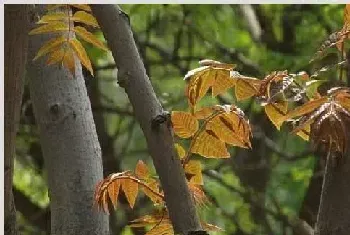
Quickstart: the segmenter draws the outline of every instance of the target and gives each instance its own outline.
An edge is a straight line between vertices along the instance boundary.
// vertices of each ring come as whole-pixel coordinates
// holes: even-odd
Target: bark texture
[[[48,173],[48,180],[51,216],[51,235],[69,235],[84,234],[104,235],[108,234],[108,216],[93,209],[93,197],[95,186],[103,175],[101,152],[93,120],[90,102],[88,98],[80,63],[76,59],[76,73],[74,79],[66,68],[55,65],[47,66],[44,58],[29,64],[28,68],[28,75],[31,97],[33,104],[34,112],[39,129],[42,149],[45,163]],[[36,35],[30,37],[29,46],[28,61],[32,61],[36,53],[42,45],[55,35]],[[41,6],[36,8],[36,13],[42,15],[43,10]]]
[[[92,10],[102,30],[113,55],[118,71],[118,82],[125,90],[133,107],[135,116],[139,123],[145,135],[149,151],[160,179],[165,195],[166,203],[173,226],[176,233],[186,234],[192,231],[201,230],[201,228],[192,197],[188,189],[184,173],[177,155],[175,151],[172,133],[172,129],[168,125],[170,120],[164,113],[163,109],[155,94],[149,79],[147,75],[142,61],[137,50],[127,16],[118,6],[110,5],[92,5]],[[160,120],[164,120],[163,124]]]
[[[4,112],[5,116],[5,140],[4,145],[5,149],[4,168],[4,177],[5,191],[4,196],[5,234],[17,234],[16,219],[16,212],[13,198],[12,187],[15,146],[15,139],[18,126],[24,83],[24,76],[27,53],[28,42],[29,16],[30,5],[10,5],[6,4],[4,8],[5,22],[5,39],[4,53],[5,65],[5,84],[4,88],[5,96],[5,108]]]
[[[319,209],[315,229],[315,235],[349,235],[350,231],[350,185],[349,181],[350,177],[350,152],[348,147],[347,153],[339,164],[335,166],[333,164],[334,159],[340,156],[328,156],[325,170]],[[350,126],[350,117],[345,125]],[[350,146],[349,142],[347,146]]]

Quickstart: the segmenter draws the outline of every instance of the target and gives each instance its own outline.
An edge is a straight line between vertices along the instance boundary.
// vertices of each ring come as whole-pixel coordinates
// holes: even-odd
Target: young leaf
[[[193,153],[196,153],[203,156],[203,157],[210,158],[226,158],[230,157],[224,142],[217,138],[217,137],[213,132],[209,130],[204,130],[206,131],[203,131],[198,135],[196,139],[193,139],[194,143],[191,149],[189,150]]]
[[[135,171],[136,176],[140,179],[145,179],[149,177],[149,171],[147,165],[141,160],[139,160],[136,166]]]
[[[215,72],[212,70],[207,66],[203,67],[201,67],[190,71],[186,74],[185,79],[189,79],[189,82],[186,87],[185,93],[188,99],[189,104],[193,107],[194,106],[195,106],[200,99],[203,98],[209,89],[214,84],[215,80]]]
[[[93,15],[84,11],[78,11],[72,15],[74,16],[70,19],[76,22],[80,22],[85,24],[88,25],[98,28],[99,27],[98,23]]]
[[[108,191],[108,193],[109,197],[115,209],[117,206],[118,197],[120,186],[120,182],[121,184],[120,180],[116,180],[109,184],[107,191]]]
[[[82,63],[90,72],[92,76],[94,75],[93,72],[92,66],[89,58],[84,47],[82,45],[76,38],[73,38],[69,40],[69,43],[77,56]]]
[[[201,206],[209,202],[209,200],[202,189],[200,185],[189,182],[188,184],[189,190],[193,196],[194,198],[195,203],[197,206]]]
[[[296,117],[297,116],[302,116],[313,111],[319,107],[323,104],[327,102],[328,98],[326,97],[321,97],[321,98],[311,101],[310,101],[303,105],[296,108],[290,112],[285,116],[285,120]]]
[[[182,159],[185,157],[186,153],[186,152],[182,146],[180,144],[176,143],[175,146],[175,148],[177,151],[179,158]]]
[[[185,166],[184,170],[186,174],[190,174],[191,175],[190,182],[191,183],[199,185],[203,185],[202,170],[202,169],[200,161],[196,160],[190,160]]]
[[[216,72],[215,77],[215,81],[212,87],[212,96],[214,97],[227,91],[227,90],[235,85],[235,81],[234,79],[230,77],[230,70],[215,70]]]
[[[45,24],[54,21],[59,21],[68,20],[69,16],[65,13],[61,12],[53,12],[55,13],[50,13],[43,16],[41,18],[36,24]]]
[[[40,26],[40,27],[34,29],[29,32],[29,35],[41,34],[46,33],[52,33],[64,31],[68,31],[69,29],[69,27],[67,23],[61,22],[57,21],[59,22],[53,21],[55,22],[49,22],[48,24]]]
[[[250,140],[250,136],[251,130],[248,122],[235,112],[230,110],[227,112],[221,113],[210,120],[206,126],[206,130],[211,130],[217,137],[219,139],[224,142],[234,146],[238,146],[244,148],[251,148]]]
[[[141,186],[142,189],[145,195],[151,199],[153,203],[158,204],[164,202],[164,195],[162,198],[159,194],[163,195],[159,191],[159,185],[158,181],[152,178],[148,178],[146,182],[147,184],[152,190],[144,186]]]
[[[32,60],[34,61],[48,53],[53,51],[57,51],[60,46],[68,40],[65,37],[61,36],[58,37],[54,38],[46,42],[45,43],[39,50],[36,55],[34,59]]]
[[[127,200],[131,208],[133,208],[135,203],[138,192],[138,183],[134,182],[133,180],[127,179],[123,179],[121,185],[122,190],[123,190]]]
[[[98,39],[90,32],[85,29],[86,28],[79,26],[75,26],[73,30],[77,35],[87,42],[88,42],[99,48],[103,50],[108,51],[108,48]]]
[[[255,78],[249,77],[245,77],[240,75],[238,76],[234,76],[235,80],[236,78],[235,89],[235,95],[238,101],[244,100],[256,95],[259,93],[260,88],[262,81]]]
[[[202,108],[199,110],[195,111],[195,113],[193,114],[196,118],[200,120],[201,119],[206,119],[214,113],[215,109],[216,108],[209,106],[211,107],[206,107]]]
[[[171,120],[173,125],[174,133],[180,137],[182,138],[186,138],[190,137],[196,133],[199,127],[199,125],[197,120],[192,114],[185,112],[177,111],[173,111],[171,115]]]
[[[55,64],[59,62],[62,62],[66,52],[66,49],[62,48],[60,48],[54,51],[48,56],[47,63],[49,65]]]
[[[270,120],[276,127],[279,131],[287,113],[288,107],[288,102],[286,101],[281,101],[283,102],[275,103],[268,103],[264,108],[266,113]]]
[[[75,76],[75,56],[72,49],[68,48],[67,49],[64,55],[63,59],[63,63],[64,67],[65,67],[70,71],[73,76]]]

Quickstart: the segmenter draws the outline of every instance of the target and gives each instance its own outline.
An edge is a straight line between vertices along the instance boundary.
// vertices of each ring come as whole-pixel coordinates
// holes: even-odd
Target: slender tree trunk
[[[57,65],[45,65],[45,59],[41,58],[28,66],[28,75],[31,97],[33,104],[34,112],[39,129],[42,149],[47,170],[51,213],[51,235],[99,234],[104,235],[108,234],[108,216],[98,212],[93,207],[93,197],[95,186],[103,177],[101,152],[93,120],[90,102],[88,98],[80,63],[76,59],[76,76],[72,79],[68,70]],[[43,43],[52,38],[53,35],[38,35],[30,37],[28,58],[30,62]],[[43,10],[41,6],[36,9],[37,14],[42,15]]]
[[[25,66],[26,62],[28,41],[29,19],[29,15],[30,5],[10,5],[6,4],[4,8],[5,22],[5,45],[4,49],[5,69],[5,111],[5,141],[4,145],[5,149],[4,169],[5,191],[4,196],[5,234],[11,235],[13,234],[17,234],[16,217],[16,212],[13,198],[12,187],[15,146],[15,140],[20,114],[21,103],[23,91]]]
[[[338,156],[332,156],[332,153],[328,156],[325,170],[319,209],[315,229],[315,235],[349,235],[350,231],[350,185],[349,181],[350,177],[350,147],[348,147],[348,150],[340,164],[336,166],[332,165],[332,160]],[[350,126],[350,118],[347,118],[347,123],[345,126]],[[350,146],[350,143],[347,144]]]
[[[160,179],[165,195],[166,203],[173,226],[176,233],[186,234],[192,231],[198,231],[202,229],[198,219],[192,197],[189,192],[184,173],[174,147],[172,131],[169,125],[169,117],[165,115],[162,107],[155,94],[136,47],[127,16],[118,6],[110,5],[92,5],[92,10],[103,32],[109,46],[112,51],[113,56],[118,69],[118,82],[125,90],[133,107],[135,115],[145,135],[149,151]]]

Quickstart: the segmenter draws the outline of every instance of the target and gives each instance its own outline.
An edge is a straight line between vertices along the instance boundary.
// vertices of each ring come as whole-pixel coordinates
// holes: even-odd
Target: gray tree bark
[[[337,156],[332,156],[332,154],[327,157],[327,161],[325,169],[320,202],[315,229],[315,235],[349,235],[350,231],[350,185],[349,181],[350,177],[350,143],[348,145],[348,149],[346,154],[337,166],[334,166],[332,162]],[[349,127],[350,123],[350,118],[347,118],[345,126]],[[350,142],[349,138],[348,142]]]
[[[16,223],[16,212],[13,198],[12,187],[15,147],[15,141],[18,125],[23,91],[25,67],[27,54],[29,25],[29,15],[30,5],[10,5],[6,4],[4,8],[5,28],[5,44],[4,48],[5,70],[5,84],[4,88],[5,94],[5,108],[4,112],[5,116],[5,140],[4,145],[5,149],[4,168],[4,180],[5,188],[4,196],[5,234],[13,235],[18,233]]]
[[[51,213],[51,235],[69,235],[84,234],[104,235],[108,234],[108,216],[98,212],[93,207],[93,197],[95,185],[103,178],[101,152],[93,120],[90,102],[88,98],[80,63],[76,59],[76,71],[75,78],[71,78],[72,76],[66,68],[55,65],[49,66],[45,64],[45,59],[41,58],[29,64],[27,70],[31,97],[33,104],[34,112],[39,129],[42,149],[47,170]],[[30,37],[28,57],[28,61],[32,61],[36,53],[42,45],[55,35],[36,35]],[[40,15],[44,12],[42,6],[36,8],[36,13]]]
[[[102,30],[113,55],[118,71],[118,82],[125,90],[133,107],[136,119],[138,120],[146,138],[149,152],[153,159],[153,163],[160,178],[161,184],[165,194],[166,203],[170,218],[174,227],[175,233],[187,234],[191,231],[198,231],[202,229],[198,219],[192,197],[188,189],[184,173],[174,147],[174,143],[171,129],[169,126],[169,117],[164,116],[164,111],[154,92],[149,78],[146,73],[143,63],[138,53],[128,20],[128,16],[117,6],[111,5],[91,5],[94,14]],[[161,122],[162,118],[164,122]]]

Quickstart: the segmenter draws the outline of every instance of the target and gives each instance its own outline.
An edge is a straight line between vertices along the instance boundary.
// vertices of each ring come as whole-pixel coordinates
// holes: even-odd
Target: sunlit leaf
[[[186,153],[185,149],[179,144],[177,143],[176,142],[175,147],[176,148],[179,158],[182,159],[185,157]]]
[[[121,185],[122,190],[123,190],[127,200],[131,208],[133,208],[135,203],[138,192],[138,183],[137,183],[132,180],[128,179],[123,179]]]
[[[306,82],[306,94],[310,99],[315,98],[315,97],[318,92],[318,87],[326,82],[326,80],[313,80]]]
[[[159,192],[159,185],[158,181],[152,178],[150,178],[146,180],[147,185],[153,190],[151,190],[144,186],[141,186],[142,189],[145,195],[149,197],[154,203],[160,203],[164,201],[163,197],[162,197],[158,195],[162,193]]]
[[[297,116],[301,116],[311,112],[313,111],[323,104],[327,102],[328,98],[327,97],[323,97],[318,99],[310,101],[305,104],[294,109],[289,112],[288,113],[285,118],[288,119],[293,118]]]
[[[97,37],[90,32],[88,31],[83,27],[79,26],[75,26],[73,30],[77,35],[87,42],[88,42],[99,48],[103,50],[108,51],[108,49],[100,40],[96,38]]]
[[[95,27],[99,27],[99,26],[94,16],[89,13],[88,13],[84,11],[76,11],[71,19],[72,20],[76,22],[80,22],[85,24],[88,25]]]
[[[191,114],[186,112],[178,111],[173,111],[171,115],[171,120],[173,125],[174,133],[180,137],[182,138],[186,138],[190,137],[195,134],[199,127],[199,125],[197,119]]]
[[[115,209],[117,206],[118,197],[120,186],[120,180],[117,180],[113,181],[108,187],[108,191],[107,189],[109,197]]]
[[[75,56],[73,50],[69,49],[67,49],[64,55],[63,59],[63,63],[64,67],[66,67],[70,72],[74,77],[75,75],[75,65],[76,67],[75,60]]]
[[[69,40],[69,43],[74,51],[81,62],[90,72],[93,77],[93,71],[91,63],[89,58],[84,47],[82,45],[76,38],[73,38]]]
[[[201,132],[194,141],[194,143],[191,149],[191,153],[196,153],[203,156],[203,157],[212,158],[226,158],[230,157],[229,153],[227,150],[225,143],[222,141],[211,131],[206,130]]]
[[[61,12],[54,12],[42,16],[41,19],[37,22],[35,23],[39,24],[43,24],[48,23],[54,21],[59,21],[68,20],[69,16],[65,13]]]
[[[205,194],[201,186],[197,184],[195,184],[191,182],[188,183],[189,190],[193,196],[196,206],[203,206],[203,205],[208,203],[209,201],[209,200]]]
[[[270,103],[266,105],[264,107],[266,115],[268,116],[270,120],[276,127],[279,131],[287,113],[288,107],[288,102],[286,101],[282,101],[284,102],[276,103]]]
[[[220,232],[224,231],[223,229],[215,225],[206,223],[205,222],[201,222],[201,224],[204,230],[212,232]]]
[[[239,101],[247,99],[252,97],[259,93],[259,91],[261,84],[261,80],[259,80],[255,78],[240,76],[235,76],[234,78],[236,79],[235,88],[235,95],[237,100]]]
[[[69,29],[69,27],[67,23],[59,22],[60,21],[55,21],[38,27],[34,29],[29,32],[29,35],[41,34],[46,33],[53,33],[57,32],[68,31]]]
[[[66,42],[68,40],[64,37],[62,36],[58,36],[60,37],[54,38],[46,42],[45,43],[39,50],[36,55],[34,59],[32,60],[34,61],[48,53],[53,51],[58,50],[58,47],[62,46],[60,45]]]
[[[141,160],[139,160],[136,166],[135,171],[136,176],[140,179],[145,179],[149,177],[149,171],[147,165]]]
[[[190,174],[191,175],[190,182],[194,184],[201,185],[203,185],[202,170],[201,164],[200,161],[196,160],[190,160],[185,166],[184,170],[186,174]]]
[[[195,106],[198,101],[202,98],[203,98],[209,89],[214,84],[215,80],[215,71],[211,70],[210,67],[206,66],[202,67],[189,71],[185,77],[185,79],[189,79],[189,83],[187,84],[185,93],[191,106]]]
[[[221,113],[210,120],[206,126],[206,130],[210,130],[215,134],[217,138],[224,142],[234,146],[237,146],[245,148],[251,148],[250,139],[249,140],[251,131],[250,128],[249,123],[236,113],[229,110],[227,112]]]
[[[65,54],[66,52],[66,50],[62,48],[60,48],[54,51],[48,56],[47,63],[49,65],[55,64],[59,62],[62,62]]]
[[[199,110],[195,111],[193,115],[198,119],[200,120],[201,119],[205,119],[212,115],[214,113],[215,109],[214,107],[210,106],[211,107],[206,107],[202,108]]]

